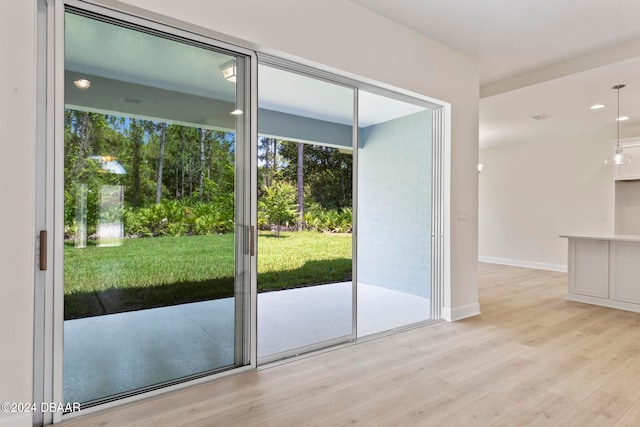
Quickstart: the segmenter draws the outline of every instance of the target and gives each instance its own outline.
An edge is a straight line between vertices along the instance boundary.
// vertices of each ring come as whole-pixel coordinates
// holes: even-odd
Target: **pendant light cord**
[[[619,133],[620,125],[620,92],[621,85],[617,85],[617,143],[616,147],[619,151],[620,145],[620,131]]]
[[[616,153],[620,152],[620,89],[625,87],[625,85],[623,84],[619,84],[612,87],[612,89],[617,89],[617,120],[616,118],[617,124],[617,132]]]

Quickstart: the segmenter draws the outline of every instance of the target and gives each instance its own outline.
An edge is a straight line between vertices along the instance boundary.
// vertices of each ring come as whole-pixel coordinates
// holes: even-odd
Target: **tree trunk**
[[[207,176],[206,176],[209,183],[211,180],[211,171],[212,149],[212,138],[209,138],[209,140],[207,146],[206,164],[207,172]],[[207,192],[207,198],[206,196],[207,202],[211,202],[211,192]]]
[[[276,174],[277,170],[277,140],[273,138],[272,161],[272,182],[275,181]]]
[[[142,123],[134,119],[131,125],[132,136],[131,141],[133,145],[132,162],[133,186],[133,198],[132,202],[134,206],[141,206],[141,199],[140,195],[141,185],[140,169],[142,158],[141,150],[143,141],[143,132]]]
[[[89,153],[89,142],[91,133],[92,125],[90,113],[86,112],[82,112],[76,125],[79,138],[78,158],[74,172],[74,177],[78,180],[85,166],[85,161]]]
[[[302,231],[303,227],[304,217],[304,172],[303,168],[304,164],[304,143],[298,143],[297,176],[297,192],[298,214],[298,230]]]
[[[186,168],[185,155],[185,149],[186,145],[185,140],[185,131],[184,127],[181,127],[181,140],[180,157],[181,177],[180,179],[181,183],[180,194],[180,198],[183,199],[185,194],[185,172]]]
[[[200,129],[200,155],[199,188],[199,200],[203,202],[204,194],[204,183],[205,161],[205,143],[207,131],[204,129]]]
[[[269,139],[266,139],[264,144],[265,148],[265,166],[264,168],[265,172],[264,176],[265,182],[265,186],[270,188],[271,184],[270,174],[271,172],[270,162],[271,160],[271,155],[270,153],[271,143]]]
[[[156,199],[156,204],[160,203],[162,195],[162,186],[163,166],[164,158],[165,144],[167,124],[165,122],[160,124],[159,147],[159,152],[158,165],[157,176]]]
[[[179,172],[179,168],[176,164],[175,173],[175,196],[176,200],[180,199],[181,198],[180,189],[179,185],[180,185],[179,175],[180,171]]]
[[[193,170],[194,168],[192,159],[189,159],[188,166],[188,174],[189,194],[189,198],[193,198]]]

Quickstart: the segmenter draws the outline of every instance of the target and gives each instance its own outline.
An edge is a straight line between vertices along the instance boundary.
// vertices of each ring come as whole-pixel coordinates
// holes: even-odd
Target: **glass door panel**
[[[353,338],[352,232],[353,138],[353,89],[299,74],[260,64],[259,69],[258,215],[260,231],[258,239],[258,357],[261,362],[277,359]]]
[[[70,9],[65,15],[64,211],[64,239],[58,239],[64,247],[64,337],[63,378],[64,401],[92,405],[248,363],[246,331],[248,279],[245,241],[246,209],[243,202],[248,182],[244,162],[247,139],[246,71],[247,57],[100,17],[88,16]]]
[[[432,121],[430,108],[359,90],[358,184],[358,266],[358,306],[357,333],[359,337],[393,329],[431,319],[430,309],[431,217],[431,155]]]

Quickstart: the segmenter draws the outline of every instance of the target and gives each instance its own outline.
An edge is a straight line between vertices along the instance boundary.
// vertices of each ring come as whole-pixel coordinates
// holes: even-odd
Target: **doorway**
[[[236,372],[275,360],[434,319],[434,304],[431,261],[441,255],[421,244],[430,240],[431,223],[422,219],[435,211],[429,175],[442,173],[424,166],[433,161],[436,105],[301,66],[279,66],[267,60],[258,67],[254,52],[130,17],[88,6],[90,11],[69,7],[56,14],[56,26],[65,30],[56,40],[59,56],[49,86],[55,88],[51,143],[46,156],[47,171],[53,178],[45,209],[53,240],[52,296],[46,296],[45,325],[43,354],[43,402],[79,403],[81,409],[102,406],[215,375]],[[372,306],[369,291],[399,293],[421,303],[416,306],[419,316],[366,329],[366,322],[384,320],[409,306],[391,306],[384,295]],[[405,163],[419,173],[420,194],[402,198],[398,193],[416,185]],[[376,270],[375,251],[402,267]],[[421,243],[409,253],[402,252],[402,243],[414,238],[417,230]],[[416,288],[397,287],[411,271]],[[371,279],[386,270],[385,284]],[[391,203],[402,212],[388,212]]]

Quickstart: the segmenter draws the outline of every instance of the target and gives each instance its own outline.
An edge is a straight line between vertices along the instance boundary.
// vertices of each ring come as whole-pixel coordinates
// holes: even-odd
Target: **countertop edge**
[[[598,240],[617,241],[636,242],[640,243],[640,236],[636,235],[608,235],[604,234],[600,235],[596,234],[590,235],[587,234],[583,235],[568,235],[559,235],[560,238],[576,239],[589,240]]]

